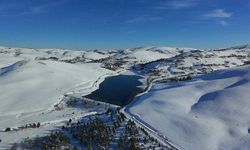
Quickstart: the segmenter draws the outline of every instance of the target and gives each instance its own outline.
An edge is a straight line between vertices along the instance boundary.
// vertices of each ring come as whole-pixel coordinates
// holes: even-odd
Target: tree
[[[13,150],[17,150],[17,144],[15,142],[12,147],[9,149]]]
[[[39,121],[37,124],[37,128],[39,128],[41,124],[40,123]]]
[[[129,140],[129,149],[132,150],[137,150],[140,148],[138,148],[136,139],[133,137]]]
[[[111,111],[113,110],[109,108],[108,110],[107,108],[106,114],[111,115],[113,111]]]
[[[5,130],[5,132],[7,132],[11,131],[11,128],[7,127]]]

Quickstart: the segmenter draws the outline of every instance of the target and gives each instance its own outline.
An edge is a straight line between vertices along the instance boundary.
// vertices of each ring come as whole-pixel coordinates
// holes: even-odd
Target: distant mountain
[[[250,49],[250,44],[246,44],[244,45],[235,46],[230,48],[228,49]]]

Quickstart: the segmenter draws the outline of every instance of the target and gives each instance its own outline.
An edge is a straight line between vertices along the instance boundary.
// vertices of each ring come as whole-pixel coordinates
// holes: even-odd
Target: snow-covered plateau
[[[152,137],[156,139],[151,141],[151,148],[168,147],[163,143],[165,138],[173,147],[181,149],[250,149],[250,104],[248,91],[250,87],[249,81],[250,73],[250,45],[244,45],[223,49],[208,49],[210,50],[187,48],[155,47],[140,47],[131,49],[111,50],[84,50],[76,51],[61,49],[41,49],[0,47],[0,149],[8,149],[15,143],[19,143],[27,138],[31,139],[48,135],[51,130],[55,130],[69,122],[79,122],[84,117],[96,114],[101,114],[101,118],[107,121],[107,116],[102,114],[108,109],[117,107],[92,101],[83,101],[83,97],[97,89],[99,85],[106,77],[121,74],[134,74],[142,76],[146,79],[144,84],[146,88],[144,92],[136,97],[132,103],[125,107],[125,115],[141,125],[140,127],[148,130],[142,129],[137,136],[141,135],[146,143],[148,137],[146,131],[152,130]],[[129,123],[129,128],[134,125],[128,120],[123,120],[116,129],[116,136],[122,137],[119,131]],[[140,144],[140,148],[150,148],[150,144]],[[113,116],[112,120],[121,120],[119,116]],[[120,143],[114,140],[111,148]],[[32,125],[39,123],[39,128]],[[71,143],[80,148],[79,144]],[[70,128],[75,128],[72,124]]]

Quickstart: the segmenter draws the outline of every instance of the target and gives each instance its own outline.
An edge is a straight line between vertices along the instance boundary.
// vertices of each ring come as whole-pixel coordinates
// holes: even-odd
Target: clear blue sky
[[[0,45],[27,47],[46,48],[70,48],[74,49],[85,48],[124,48],[140,46],[166,46],[185,47],[206,48],[225,47],[250,43],[250,0],[0,0]]]

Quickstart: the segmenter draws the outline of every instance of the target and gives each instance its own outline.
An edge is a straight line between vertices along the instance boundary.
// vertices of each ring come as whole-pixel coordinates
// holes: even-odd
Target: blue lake
[[[84,97],[86,97],[95,100],[109,103],[121,106],[125,106],[126,105],[133,100],[134,96],[138,94],[139,93],[143,92],[143,90],[144,89],[137,87],[142,85],[142,83],[138,80],[142,78],[143,77],[132,75],[117,75],[119,76],[114,76],[106,78],[99,86],[99,89]]]

